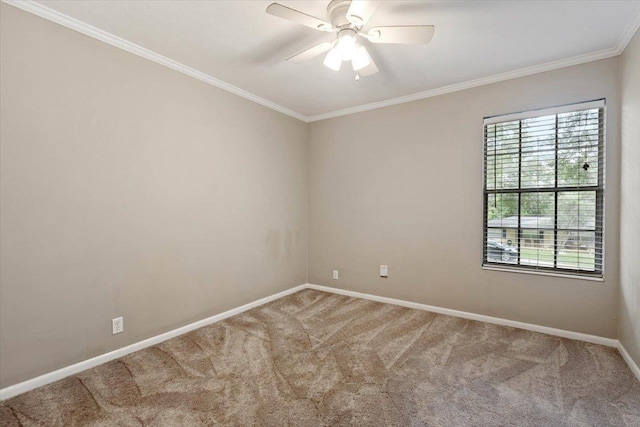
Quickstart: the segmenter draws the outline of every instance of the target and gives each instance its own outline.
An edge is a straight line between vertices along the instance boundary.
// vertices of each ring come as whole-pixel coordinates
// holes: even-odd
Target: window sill
[[[513,268],[509,268],[497,267],[487,265],[483,265],[481,269],[485,270],[515,273],[537,275],[547,276],[570,279],[578,279],[583,280],[600,282],[604,282],[604,277],[590,276],[575,274],[568,274],[551,272],[531,270]]]

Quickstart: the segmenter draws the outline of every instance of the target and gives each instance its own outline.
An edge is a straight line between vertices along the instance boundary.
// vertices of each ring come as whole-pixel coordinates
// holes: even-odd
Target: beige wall
[[[307,258],[307,125],[301,122],[15,8],[1,4],[1,165],[0,388],[117,348],[306,282]],[[111,336],[111,318],[124,315],[125,333]]]
[[[619,172],[619,61],[617,57],[368,112],[312,123],[310,136],[309,193],[309,282],[602,336],[615,338],[618,301]],[[482,270],[482,143],[483,117],[596,99],[607,97],[606,281],[602,282]],[[378,276],[379,264],[388,264],[390,277],[386,280]],[[332,280],[332,269],[340,270],[340,280]]]
[[[640,31],[638,31],[626,49],[622,57],[622,78],[621,82],[622,114],[621,212],[620,239],[621,248],[620,261],[620,340],[638,366],[640,366],[640,195],[640,169],[638,165],[640,158]]]
[[[364,113],[313,123],[308,125],[2,3],[1,12],[0,255],[0,387],[4,387],[172,329],[302,283],[309,282],[615,338],[619,302],[622,309],[620,336],[637,362],[640,354],[640,298],[638,270],[639,218],[638,133],[640,56],[638,34],[621,59],[614,58]],[[482,117],[607,97],[606,281],[598,282],[482,270]],[[623,193],[620,213],[620,79],[623,74]],[[110,318],[125,316],[125,333],[111,336]],[[389,264],[390,279],[378,278],[378,264]],[[622,222],[622,251],[619,259],[619,217]],[[340,269],[340,281],[331,280],[331,270]],[[618,301],[619,278],[623,287]]]

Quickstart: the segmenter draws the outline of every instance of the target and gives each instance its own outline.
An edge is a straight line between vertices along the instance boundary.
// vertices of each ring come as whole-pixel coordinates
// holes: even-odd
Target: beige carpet
[[[309,426],[323,425],[420,426],[565,426],[640,426],[640,385],[615,349],[556,337],[311,290],[305,290],[201,329],[0,403],[0,425],[113,425],[128,426],[151,425],[219,425]]]

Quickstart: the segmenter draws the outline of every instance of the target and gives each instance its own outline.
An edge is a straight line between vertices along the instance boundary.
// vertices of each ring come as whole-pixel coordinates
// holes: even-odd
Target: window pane
[[[486,156],[486,163],[485,168],[486,166],[485,177],[485,185],[486,189],[490,190],[494,190],[496,188],[497,176],[496,177],[495,160],[496,160],[495,156],[491,155],[492,156]]]
[[[502,229],[488,229],[487,240],[485,248],[486,252],[486,260],[490,262],[508,264],[517,264],[517,249],[511,245],[499,241],[502,234]]]
[[[517,218],[518,210],[518,194],[512,193],[506,194],[488,194],[487,218],[488,222],[486,226],[499,228],[512,227],[518,228],[518,222]]]
[[[529,119],[522,121],[522,157],[521,188],[532,188],[553,187],[555,184],[555,115]]]
[[[498,149],[507,145],[512,145],[514,141],[518,142],[519,134],[519,127],[520,125],[518,120],[508,122],[498,123],[495,125],[496,139],[498,145]]]
[[[598,149],[600,129],[598,108],[597,109],[558,114],[558,186],[598,186]]]
[[[522,229],[554,228],[555,200],[553,192],[537,192],[535,193],[523,193],[521,196],[521,225]]]
[[[595,230],[596,220],[596,191],[575,191],[571,192],[558,192],[558,228],[564,229]]]
[[[518,187],[519,138],[519,122],[516,121],[494,124],[487,128],[487,142],[486,161],[487,171],[485,179],[485,184],[488,189],[510,189]]]
[[[558,150],[558,186],[598,186],[598,146],[594,147],[562,149]]]
[[[599,141],[599,113],[598,109],[587,110],[558,114],[558,145],[560,149],[565,148],[582,148],[586,146],[597,145]]]
[[[591,271],[595,271],[595,232],[585,231],[574,231],[558,230],[558,237],[559,244],[558,251],[558,268]]]
[[[554,229],[523,229],[521,234],[520,243],[520,264],[533,266],[554,267],[554,250],[555,246],[554,233]]]
[[[488,189],[511,189],[518,188],[518,152],[513,153],[497,154],[497,156],[491,155],[487,156],[487,166],[486,185]]]
[[[485,187],[488,189],[495,189],[494,180],[489,178],[494,176],[495,168],[495,156],[493,155],[495,147],[495,124],[485,126],[485,139],[486,143],[485,148]]]

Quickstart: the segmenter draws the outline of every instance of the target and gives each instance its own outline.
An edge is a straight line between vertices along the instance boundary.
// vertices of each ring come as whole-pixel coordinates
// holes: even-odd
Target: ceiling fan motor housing
[[[325,66],[335,71],[339,71],[343,62],[350,61],[353,69],[357,72],[356,81],[361,76],[369,76],[379,71],[364,45],[358,43],[358,35],[368,39],[371,43],[400,44],[427,44],[433,36],[434,30],[434,25],[390,26],[371,28],[366,35],[361,32],[378,5],[379,1],[373,0],[331,0],[327,7],[327,19],[321,19],[277,3],[270,4],[265,11],[269,14],[318,30],[336,34],[336,38],[333,42],[325,41],[309,48],[287,59],[288,62],[298,63],[315,57],[328,51],[323,62]]]
[[[331,23],[334,28],[342,28],[350,26],[351,22],[347,18],[347,13],[351,4],[351,0],[332,0],[327,7],[327,12]]]

